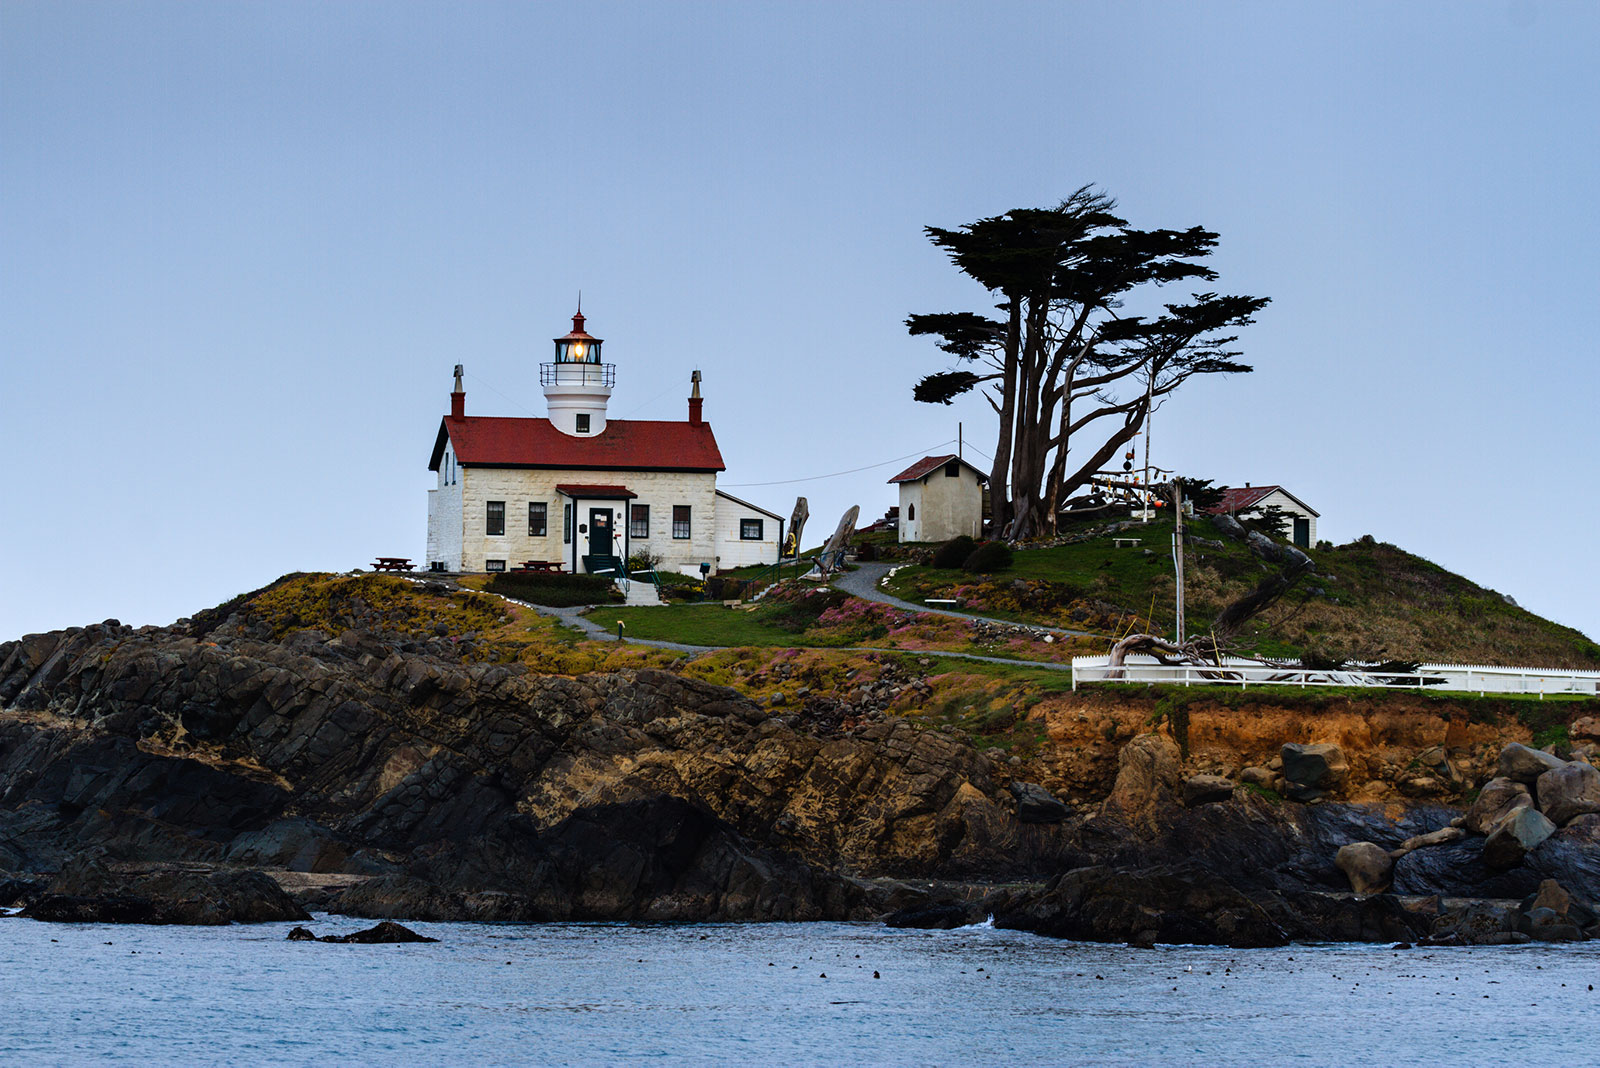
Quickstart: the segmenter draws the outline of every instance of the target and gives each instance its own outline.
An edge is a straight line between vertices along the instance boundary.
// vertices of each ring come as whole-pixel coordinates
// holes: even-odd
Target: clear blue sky
[[[931,344],[904,334],[907,313],[986,306],[920,233],[1101,185],[1138,226],[1205,226],[1221,232],[1220,288],[1274,299],[1242,345],[1257,374],[1198,385],[1166,407],[1155,429],[1156,462],[1224,483],[1282,483],[1322,513],[1322,535],[1340,542],[1368,533],[1418,552],[1593,635],[1600,634],[1600,571],[1595,562],[1600,242],[1600,6],[1591,3],[1031,4],[40,3],[0,3],[0,413],[12,451],[0,507],[0,637],[112,617],[165,623],[293,570],[349,569],[382,554],[422,557],[428,454],[456,362],[466,364],[469,413],[544,414],[536,377],[582,288],[590,325],[619,367],[613,416],[678,418],[696,366],[737,493],[786,514],[800,490],[825,528],[851,503],[872,518],[892,503],[891,466],[799,485],[751,486],[885,462],[952,439],[959,419],[976,448],[992,451],[994,425],[980,402],[929,408],[909,399],[913,380],[943,366]]]

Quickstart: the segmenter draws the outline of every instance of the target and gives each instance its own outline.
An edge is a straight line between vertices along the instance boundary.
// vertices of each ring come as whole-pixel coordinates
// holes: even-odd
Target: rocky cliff
[[[28,904],[36,916],[194,922],[289,917],[300,905],[250,895],[249,871],[265,871],[308,906],[384,918],[758,920],[995,913],[1006,923],[1080,937],[1264,944],[1292,937],[1421,937],[1437,917],[1385,901],[1351,901],[1335,854],[1352,841],[1393,847],[1448,826],[1459,812],[1423,795],[1397,807],[1352,804],[1347,781],[1310,806],[1279,800],[1269,785],[1253,793],[1235,781],[1250,748],[1208,738],[1186,760],[1169,727],[1156,735],[1092,697],[1038,712],[1049,722],[1041,749],[1027,758],[979,750],[963,734],[932,729],[890,709],[841,715],[832,698],[796,707],[755,702],[733,690],[656,669],[553,676],[495,656],[413,607],[403,627],[370,612],[339,633],[295,627],[246,601],[180,626],[134,629],[112,622],[0,644],[0,904]],[[1398,861],[1393,886],[1420,895],[1525,896],[1552,878],[1581,899],[1600,896],[1600,849],[1580,820],[1506,870],[1483,865],[1479,837]],[[1200,770],[1221,781],[1194,786]]]

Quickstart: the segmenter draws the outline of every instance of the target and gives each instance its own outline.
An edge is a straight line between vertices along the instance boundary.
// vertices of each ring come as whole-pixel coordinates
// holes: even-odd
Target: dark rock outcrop
[[[67,867],[22,911],[25,917],[58,922],[107,922],[157,924],[215,925],[309,919],[309,915],[271,878],[257,871],[222,871],[200,872],[177,870],[113,872],[95,860],[82,860]]]
[[[310,941],[339,944],[392,944],[415,943],[437,943],[439,939],[421,935],[400,924],[385,920],[371,928],[341,936],[317,936],[304,927],[294,927],[285,938],[289,941]]]

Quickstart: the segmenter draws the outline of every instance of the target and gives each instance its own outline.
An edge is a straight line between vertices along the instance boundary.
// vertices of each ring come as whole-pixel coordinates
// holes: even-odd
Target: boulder
[[[1043,824],[1063,822],[1072,810],[1042,786],[1037,783],[1014,781],[1008,787],[1015,800],[1017,817],[1021,822]]]
[[[1235,785],[1233,781],[1223,776],[1203,774],[1193,776],[1185,780],[1182,789],[1182,800],[1184,805],[1191,808],[1198,805],[1225,801],[1232,798]]]
[[[1536,790],[1539,808],[1556,826],[1563,826],[1578,816],[1600,812],[1600,772],[1587,763],[1571,762],[1545,772],[1537,779]]]
[[[1493,870],[1506,870],[1519,864],[1527,853],[1536,848],[1556,831],[1555,825],[1542,814],[1531,808],[1523,808],[1498,826],[1487,838],[1482,853],[1484,863]]]
[[[1600,717],[1594,716],[1584,716],[1574,721],[1568,728],[1568,737],[1575,741],[1600,741]]]
[[[962,927],[976,922],[980,917],[974,916],[971,904],[948,903],[901,909],[886,916],[883,921],[886,926],[900,928],[932,929],[947,930]]]
[[[1380,892],[1390,886],[1394,861],[1386,850],[1372,842],[1356,842],[1341,847],[1335,857],[1335,864],[1346,876],[1354,893],[1363,896]]]
[[[1514,779],[1502,777],[1493,779],[1483,787],[1463,818],[1463,828],[1474,834],[1487,835],[1518,811],[1531,807],[1533,803],[1532,797],[1527,787]]]
[[[1270,788],[1272,782],[1275,777],[1275,773],[1266,767],[1256,766],[1248,766],[1243,769],[1240,776],[1242,783],[1265,788]]]
[[[1502,749],[1498,759],[1497,778],[1507,778],[1530,785],[1546,772],[1561,766],[1566,762],[1550,754],[1516,743],[1510,743]]]
[[[1309,744],[1289,743],[1282,746],[1281,755],[1288,796],[1293,800],[1304,801],[1314,800],[1343,784],[1348,776],[1349,765],[1341,749],[1335,744]]]
[[[1454,788],[1459,788],[1463,781],[1461,773],[1449,759],[1446,749],[1442,746],[1433,746],[1418,754],[1415,760],[1418,765],[1428,771],[1432,776]]]
[[[1136,737],[1125,745],[1119,753],[1119,770],[1112,790],[1104,804],[1104,808],[1119,815],[1136,827],[1151,830],[1156,828],[1160,811],[1176,806],[1181,780],[1180,752],[1176,742],[1164,735],[1152,733]]]

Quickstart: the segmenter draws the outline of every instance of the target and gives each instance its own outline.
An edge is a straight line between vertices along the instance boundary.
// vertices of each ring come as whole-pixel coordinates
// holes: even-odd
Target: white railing
[[[1221,685],[1238,686],[1261,685],[1417,688],[1444,691],[1550,695],[1600,695],[1600,671],[1529,668],[1482,665],[1421,664],[1415,673],[1378,672],[1357,664],[1337,670],[1270,666],[1238,658],[1223,658],[1220,665],[1164,665],[1149,655],[1137,654],[1127,657],[1122,668],[1112,668],[1109,655],[1074,657],[1072,664],[1074,690],[1082,682],[1158,683],[1176,685]]]

